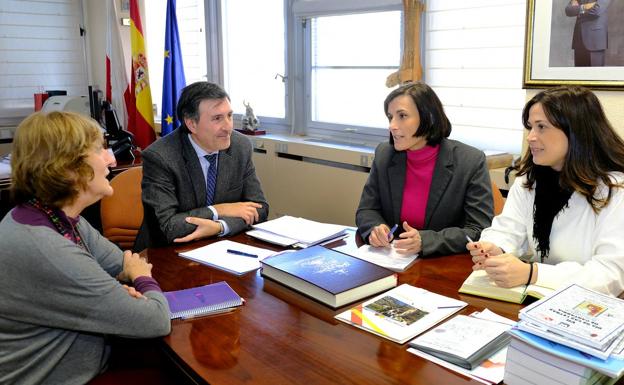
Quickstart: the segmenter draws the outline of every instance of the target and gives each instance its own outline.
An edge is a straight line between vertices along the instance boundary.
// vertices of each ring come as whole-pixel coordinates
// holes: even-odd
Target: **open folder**
[[[254,229],[246,233],[255,238],[283,246],[292,246],[305,248],[345,235],[347,226],[317,222],[303,218],[288,216],[283,216],[279,218],[254,225]]]

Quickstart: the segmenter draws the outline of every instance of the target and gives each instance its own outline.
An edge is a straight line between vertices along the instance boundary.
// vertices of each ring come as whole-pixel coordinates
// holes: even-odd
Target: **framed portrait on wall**
[[[624,1],[618,0],[527,0],[527,5],[523,88],[542,88],[559,85],[579,85],[599,89],[624,89],[624,13]]]

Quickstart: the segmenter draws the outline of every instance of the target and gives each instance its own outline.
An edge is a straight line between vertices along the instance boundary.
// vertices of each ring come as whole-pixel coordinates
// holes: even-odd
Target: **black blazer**
[[[174,238],[183,237],[193,231],[197,227],[184,221],[187,216],[206,218],[212,218],[212,211],[206,206],[206,180],[201,168],[197,154],[191,144],[187,134],[180,127],[168,135],[153,143],[142,154],[143,169],[142,190],[142,199],[144,207],[144,219],[133,250],[139,251],[147,247],[162,246],[173,242]],[[215,190],[214,203],[224,203],[250,201],[260,203],[263,207],[259,210],[259,221],[266,221],[268,214],[268,204],[265,198],[252,161],[252,146],[250,140],[240,133],[232,131],[230,148],[219,152],[216,189]],[[248,227],[241,218],[233,217],[222,218],[227,224],[231,234],[236,234]]]
[[[490,226],[493,216],[493,200],[490,180],[484,153],[472,147],[450,139],[442,139],[433,174],[425,215],[424,229],[419,230],[422,240],[421,256],[453,254],[466,251],[466,235],[477,241],[482,229]],[[369,177],[364,187],[356,215],[356,222],[359,232],[366,242],[370,233],[375,226],[384,223],[390,227],[400,224],[395,236],[404,231],[400,219],[407,164],[407,156],[405,151],[396,151],[392,145],[386,142],[378,145]]]

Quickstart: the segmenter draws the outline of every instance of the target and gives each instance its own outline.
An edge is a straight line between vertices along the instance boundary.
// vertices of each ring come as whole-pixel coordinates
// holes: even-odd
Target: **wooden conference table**
[[[189,245],[147,249],[148,260],[154,265],[153,274],[165,291],[182,289],[224,280],[247,301],[246,305],[231,313],[184,320],[173,321],[171,334],[163,339],[165,351],[190,378],[198,383],[225,384],[453,384],[478,383],[407,352],[407,344],[400,345],[336,320],[333,316],[349,307],[334,310],[261,276],[258,271],[239,277],[179,257],[176,253],[208,244],[212,241],[200,241]],[[412,284],[450,297],[461,299],[470,305],[459,313],[466,314],[487,308],[505,317],[516,319],[521,306],[457,293],[458,288],[471,271],[471,260],[467,253],[428,259],[420,259],[407,271],[399,275],[399,282]],[[235,241],[265,248],[279,249],[243,234],[229,238]],[[355,236],[326,246],[332,248],[357,248]]]

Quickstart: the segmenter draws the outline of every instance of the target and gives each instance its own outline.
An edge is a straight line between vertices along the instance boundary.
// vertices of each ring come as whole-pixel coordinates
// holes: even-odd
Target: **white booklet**
[[[403,272],[413,265],[418,257],[418,253],[409,255],[399,254],[393,243],[386,247],[376,247],[369,245],[364,245],[358,248],[357,252],[354,256],[360,259],[370,262],[397,272]]]
[[[468,369],[473,369],[477,367],[486,359],[495,352],[508,345],[510,337],[506,332],[512,328],[512,324],[471,316],[459,315],[439,325],[408,343],[412,347]]]
[[[335,316],[339,320],[353,325],[359,328],[401,344],[430,328],[442,320],[464,308],[467,304],[461,301],[406,284],[403,284],[393,289],[388,291]]]
[[[238,275],[241,275],[260,268],[260,261],[265,258],[278,253],[278,252],[227,240],[223,240],[199,248],[179,253],[180,256],[194,261],[203,264]]]
[[[599,350],[606,350],[621,335],[624,328],[624,300],[616,298],[584,288],[576,284],[572,284],[556,292],[552,295],[526,307],[519,312],[519,317],[522,322],[533,326],[544,331],[561,336],[565,338]]]
[[[498,384],[503,380],[508,346],[506,346],[493,353],[478,366],[471,370],[454,364],[419,350],[412,348],[407,348],[409,352],[426,359],[444,367],[464,375],[475,380],[485,384]],[[482,311],[473,313],[469,316],[478,319],[492,321],[502,325],[506,325],[511,328],[516,322],[492,312],[487,308]]]

